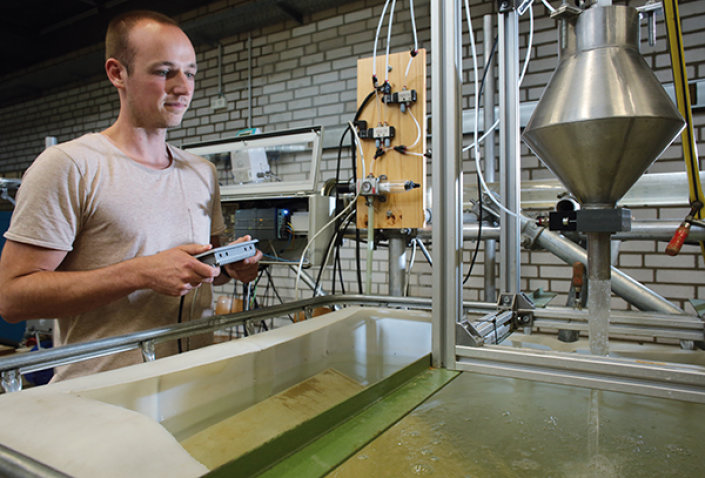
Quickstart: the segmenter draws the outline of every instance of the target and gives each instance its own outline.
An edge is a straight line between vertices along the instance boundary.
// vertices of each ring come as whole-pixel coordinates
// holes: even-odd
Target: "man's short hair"
[[[106,47],[105,55],[106,61],[110,58],[114,58],[121,62],[129,72],[136,53],[134,46],[130,45],[129,40],[129,34],[135,25],[144,20],[150,20],[162,24],[178,26],[178,24],[171,18],[163,14],[154,11],[144,10],[136,10],[123,13],[117,16],[110,21],[107,30],[105,43]]]

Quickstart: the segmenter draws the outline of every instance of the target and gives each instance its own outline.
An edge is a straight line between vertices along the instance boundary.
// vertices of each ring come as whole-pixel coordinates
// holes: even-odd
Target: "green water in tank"
[[[698,477],[705,476],[705,405],[624,393],[591,390],[584,388],[489,376],[465,372],[407,416],[354,455],[329,475],[335,477],[372,476],[376,478],[408,476],[467,477]]]

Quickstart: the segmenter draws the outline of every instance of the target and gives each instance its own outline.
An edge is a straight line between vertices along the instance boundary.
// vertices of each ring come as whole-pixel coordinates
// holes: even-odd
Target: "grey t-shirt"
[[[173,159],[172,164],[164,170],[151,169],[131,159],[102,134],[94,133],[49,148],[40,155],[26,172],[17,195],[17,203],[6,238],[15,241],[68,252],[57,270],[70,271],[95,269],[139,256],[149,255],[187,243],[209,244],[211,236],[224,232],[216,170],[213,164],[202,158],[169,146]],[[179,298],[162,295],[150,290],[139,290],[112,303],[87,313],[59,320],[54,336],[55,346],[97,339],[177,323]],[[135,350],[62,367],[57,374],[61,379],[142,362],[140,351]],[[192,307],[193,293],[186,297],[182,319],[200,318],[211,305],[212,293],[210,285],[198,288],[196,304]],[[178,349],[175,341],[157,346],[157,356],[173,354]]]

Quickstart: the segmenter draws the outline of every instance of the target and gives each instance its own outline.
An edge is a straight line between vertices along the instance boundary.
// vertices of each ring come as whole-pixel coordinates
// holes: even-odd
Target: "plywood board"
[[[285,432],[327,410],[362,390],[362,385],[339,372],[333,369],[328,369],[290,388],[220,422],[184,440],[181,444],[193,457],[212,470],[260,446]]]
[[[374,229],[420,228],[424,226],[426,158],[422,156],[426,149],[426,51],[421,48],[413,59],[408,52],[390,54],[388,78],[393,93],[405,89],[416,91],[417,97],[416,102],[410,105],[407,112],[402,113],[399,104],[385,104],[382,100],[383,95],[379,93],[367,105],[358,119],[366,121],[369,129],[384,123],[395,127],[395,135],[384,155],[374,159],[377,148],[373,139],[362,140],[364,169],[361,158],[357,158],[358,178],[362,177],[364,171],[375,176],[386,175],[389,181],[413,181],[422,187],[407,192],[390,194],[384,202],[375,199]],[[359,108],[363,101],[373,90],[373,58],[358,59],[357,70],[357,103]],[[357,228],[368,228],[368,208],[362,196],[357,202]],[[387,61],[385,54],[378,54],[375,60],[378,85],[384,84]],[[403,154],[391,148],[402,145],[407,146],[407,154]]]

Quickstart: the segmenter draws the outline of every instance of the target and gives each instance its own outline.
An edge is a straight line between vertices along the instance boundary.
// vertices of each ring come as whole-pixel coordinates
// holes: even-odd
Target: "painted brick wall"
[[[218,49],[214,46],[198,47],[199,74],[193,103],[180,128],[169,131],[169,140],[177,145],[222,138],[250,125],[270,131],[321,123],[335,137],[355,112],[356,58],[371,56],[375,31],[384,1],[359,0],[306,17],[303,26],[291,21],[222,39],[222,92],[218,91]],[[105,129],[116,117],[119,105],[116,93],[99,71],[94,76],[27,102],[0,108],[0,175],[18,178],[42,149],[48,134],[63,142],[83,133]],[[622,244],[617,265],[659,293],[691,311],[686,299],[705,297],[705,266],[698,247],[686,245],[676,259],[663,255],[665,244],[654,241],[636,241]],[[537,101],[556,64],[556,29],[543,4],[535,3],[535,23],[531,62],[521,90],[522,100]],[[522,251],[522,287],[528,291],[540,288],[559,293],[553,304],[564,305],[571,269],[545,251]],[[705,79],[705,0],[680,1],[689,79]],[[644,40],[641,51],[662,82],[672,82],[663,21],[659,18],[657,43],[651,48]],[[408,1],[398,1],[392,37],[392,51],[406,51],[413,44]],[[431,269],[419,251],[410,275],[410,295],[431,297]],[[381,246],[375,253],[372,293],[387,294],[387,250]],[[415,7],[419,45],[430,50],[429,1],[417,1]],[[674,145],[650,168],[650,172],[684,171],[679,145]],[[482,16],[493,12],[495,2],[470,1],[478,51],[482,53]],[[355,256],[351,243],[347,242],[341,254],[346,290],[356,292]],[[637,219],[683,219],[685,208],[638,208],[633,211]],[[523,147],[522,179],[551,178],[550,172]],[[473,300],[482,298],[483,248],[463,296]],[[272,271],[279,294],[286,299],[293,297],[293,274],[285,267],[274,267]],[[464,109],[473,105],[468,35],[464,35]],[[337,151],[331,147],[324,150],[323,179],[334,177]],[[237,0],[224,0],[181,17],[182,21],[236,4]],[[705,138],[705,114],[698,110],[693,115],[702,158]],[[252,49],[252,122],[248,125],[248,38]],[[528,39],[529,25],[527,15],[520,22],[522,60]],[[221,92],[227,100],[227,109],[211,110],[209,101]],[[466,264],[470,261],[475,243],[467,242],[464,257]],[[468,163],[466,177],[474,183],[474,165]],[[617,298],[612,302],[616,308],[629,308],[625,302]],[[326,139],[326,144],[337,144],[338,137]],[[344,166],[350,164],[346,149]],[[323,286],[330,288],[328,276]],[[486,59],[480,56],[478,62],[482,65]],[[386,24],[381,33],[386,37]]]

